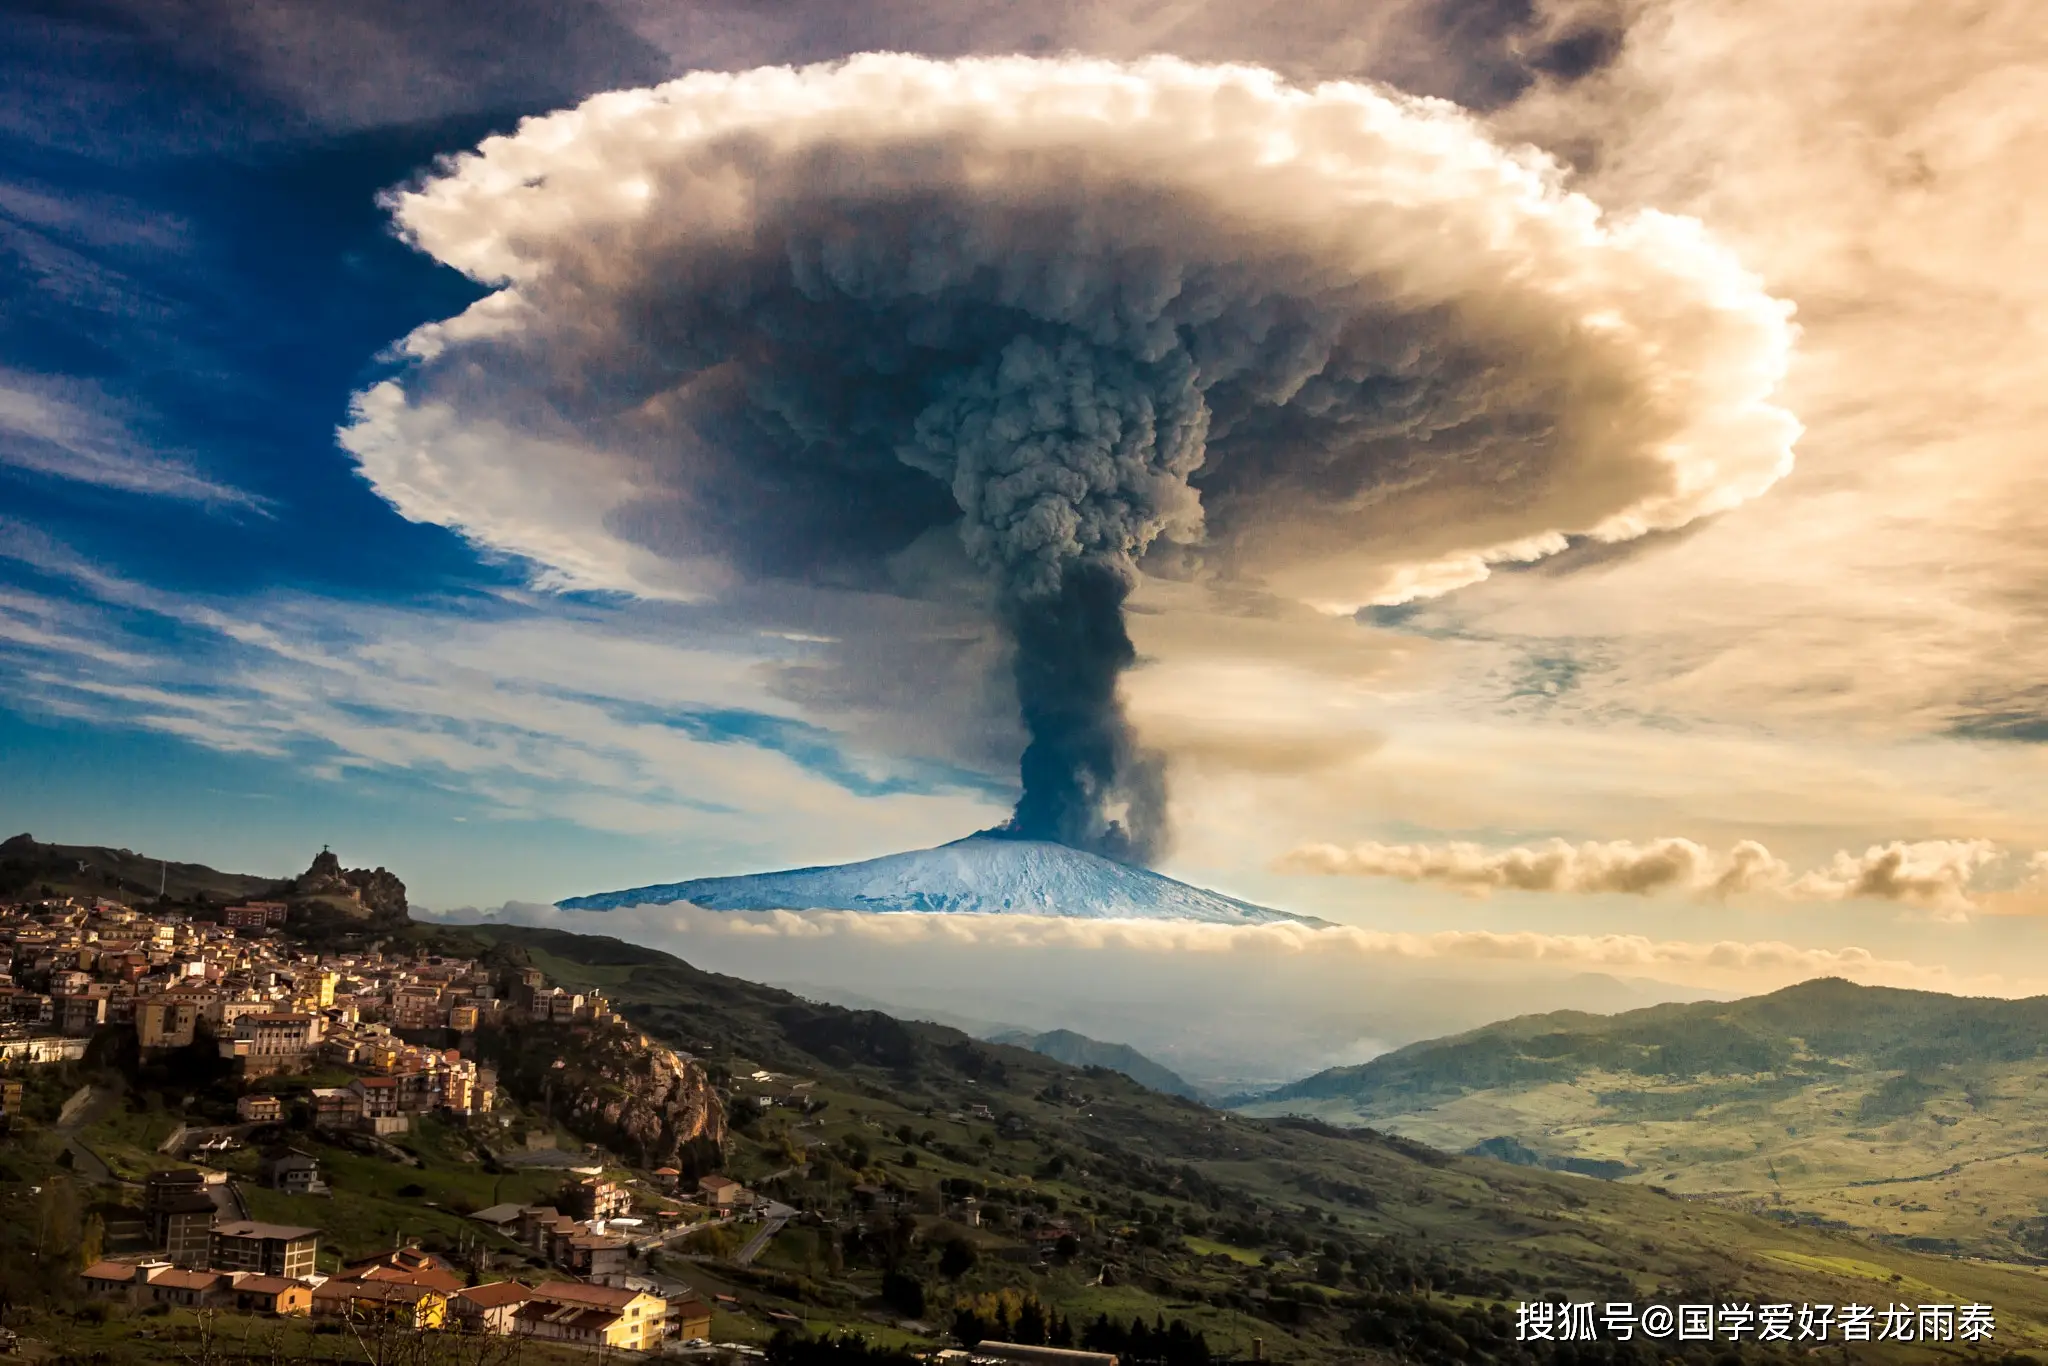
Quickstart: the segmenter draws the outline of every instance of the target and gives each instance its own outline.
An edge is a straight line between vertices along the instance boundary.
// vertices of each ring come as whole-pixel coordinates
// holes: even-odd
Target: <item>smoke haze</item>
[[[1469,931],[1397,932],[1281,925],[1238,927],[1155,921],[1091,921],[1013,916],[840,912],[719,912],[684,904],[632,907],[597,914],[513,901],[480,918],[624,938],[673,952],[701,968],[791,986],[807,996],[982,1027],[1068,1028],[1138,1048],[1195,1081],[1221,1089],[1292,1079],[1327,1066],[1359,1061],[1406,1042],[1453,1033],[1512,1015],[1562,1009],[1617,1011],[1662,1001],[1747,996],[1823,975],[1910,988],[2012,996],[2041,989],[2030,976],[1957,975],[1853,947],[1813,948],[1766,940]],[[451,921],[476,922],[477,911],[454,911]]]

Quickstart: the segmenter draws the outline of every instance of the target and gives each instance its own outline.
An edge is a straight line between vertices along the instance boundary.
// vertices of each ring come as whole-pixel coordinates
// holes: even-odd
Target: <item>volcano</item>
[[[1097,920],[1181,921],[1228,925],[1295,924],[1323,928],[1330,922],[1285,913],[1202,889],[1150,871],[1056,843],[982,833],[930,849],[895,854],[859,862],[748,875],[706,878],[576,897],[556,903],[563,910],[604,911],[634,906],[685,903],[716,911],[820,910],[896,913],[1011,915]]]

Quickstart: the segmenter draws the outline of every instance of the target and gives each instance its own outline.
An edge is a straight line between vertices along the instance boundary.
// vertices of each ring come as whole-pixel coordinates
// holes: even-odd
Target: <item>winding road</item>
[[[735,1254],[733,1261],[735,1265],[743,1266],[750,1265],[789,1221],[799,1213],[797,1209],[770,1200],[764,1207],[765,1222],[750,1240]]]

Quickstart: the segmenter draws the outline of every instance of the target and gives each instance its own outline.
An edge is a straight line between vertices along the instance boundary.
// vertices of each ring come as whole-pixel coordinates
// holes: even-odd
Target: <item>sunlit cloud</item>
[[[1388,878],[1434,883],[1482,896],[1498,890],[1570,894],[1678,895],[1708,901],[1754,892],[1791,901],[1836,902],[1866,899],[1909,903],[1958,918],[1972,909],[1971,884],[1980,872],[1999,860],[2001,853],[1991,841],[1894,841],[1855,855],[1843,850],[1824,866],[1799,874],[1757,841],[1741,841],[1721,855],[1689,839],[1669,838],[1641,844],[1625,841],[1571,843],[1557,838],[1535,846],[1492,848],[1469,842],[1395,845],[1367,842],[1347,847],[1305,843],[1274,861],[1279,872]]]
[[[1945,967],[1886,957],[1863,947],[1804,947],[1777,940],[1676,940],[1636,934],[1560,934],[1466,930],[1391,932],[1346,926],[1318,929],[1288,923],[1245,927],[1151,921],[1084,920],[1022,916],[818,911],[720,912],[683,904],[631,907],[600,913],[564,910],[538,903],[510,902],[484,913],[468,908],[442,913],[453,922],[490,920],[613,935],[670,949],[688,958],[694,948],[723,941],[804,945],[857,944],[905,950],[971,951],[990,974],[1001,976],[1002,952],[1060,950],[1186,958],[1240,958],[1250,965],[1295,960],[1415,969],[1503,964],[1639,976],[1688,985],[1766,990],[1818,976],[1841,976],[1866,984],[2018,995],[2039,988],[2034,979],[1955,974]]]

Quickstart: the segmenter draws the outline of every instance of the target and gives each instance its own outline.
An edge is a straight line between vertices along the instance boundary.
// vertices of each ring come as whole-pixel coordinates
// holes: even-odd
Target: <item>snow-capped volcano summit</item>
[[[1292,923],[1321,927],[1329,922],[1284,913],[1201,889],[1153,872],[1051,842],[979,834],[934,848],[841,865],[694,880],[571,898],[558,903],[561,909],[602,911],[638,905],[684,903],[722,911],[811,910],[1016,915],[1093,919],[1139,919],[1241,925]]]

